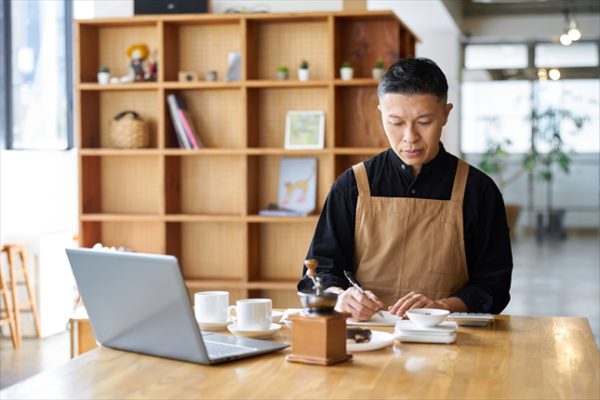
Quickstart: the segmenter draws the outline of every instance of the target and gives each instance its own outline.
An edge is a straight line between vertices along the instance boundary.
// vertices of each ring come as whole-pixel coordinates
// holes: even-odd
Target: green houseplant
[[[306,60],[302,60],[299,66],[298,73],[298,79],[301,81],[307,81],[309,78],[309,64]]]
[[[288,76],[289,70],[287,66],[279,66],[277,69],[277,78],[280,80],[287,80],[288,78]]]
[[[372,70],[372,75],[373,79],[377,79],[379,80],[383,74],[384,68],[384,62],[381,60],[376,60],[374,67]]]
[[[533,110],[530,117],[532,124],[532,131],[531,148],[524,158],[523,165],[526,171],[534,174],[537,179],[546,183],[546,216],[539,212],[537,216],[537,223],[538,237],[545,236],[564,238],[565,234],[563,226],[564,209],[555,209],[553,202],[553,183],[556,171],[562,171],[565,175],[569,173],[571,158],[565,147],[562,136],[569,125],[574,128],[573,132],[577,133],[581,130],[588,118],[584,116],[577,115],[566,109],[557,107],[549,107],[539,111]],[[544,227],[544,219],[548,222]]]
[[[351,80],[353,77],[353,69],[352,65],[350,61],[343,61],[341,65],[340,72],[340,76],[342,80]]]

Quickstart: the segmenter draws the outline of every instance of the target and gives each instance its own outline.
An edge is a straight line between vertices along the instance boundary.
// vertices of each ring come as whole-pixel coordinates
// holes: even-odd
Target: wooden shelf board
[[[304,217],[299,216],[297,217],[289,216],[291,217],[275,217],[255,215],[250,215],[246,217],[247,222],[254,223],[316,223],[319,217],[318,215],[311,215]]]
[[[242,83],[238,81],[232,82],[215,81],[215,82],[202,81],[190,82],[183,82],[170,81],[160,84],[164,89],[179,90],[207,89],[238,89],[242,87]]]
[[[254,147],[252,148],[248,148],[245,152],[249,155],[270,155],[293,156],[300,156],[302,155],[315,156],[332,154],[332,149],[317,149],[313,150],[309,149],[305,150],[293,150],[277,148],[258,148]]]
[[[169,222],[246,222],[247,217],[238,215],[203,215],[181,214],[169,214],[164,216],[164,221]]]
[[[158,214],[114,214],[92,213],[86,214],[80,214],[80,220],[83,221],[97,222],[110,221],[121,222],[119,221],[128,222],[159,222],[162,218],[162,216]]]
[[[161,155],[164,151],[157,149],[122,149],[92,148],[84,148],[79,150],[79,154],[82,156],[157,156]]]
[[[113,90],[117,91],[122,90],[157,90],[160,86],[160,84],[156,82],[146,82],[126,83],[104,84],[100,84],[93,82],[83,82],[77,84],[77,89],[84,91],[106,91]]]
[[[162,151],[163,154],[169,156],[189,156],[212,155],[216,156],[223,155],[242,155],[247,154],[247,150],[240,148],[202,148],[200,149],[166,149]]]
[[[245,85],[250,88],[277,88],[279,87],[292,88],[299,87],[297,88],[316,87],[328,87],[331,81],[325,80],[315,80],[301,81],[292,79],[283,81],[275,80],[250,80],[246,81]],[[295,71],[290,71],[290,74],[295,73]]]
[[[336,79],[335,78],[334,83],[336,87],[341,86],[376,86],[379,84],[379,80],[371,78],[356,78],[351,80],[346,80]]]
[[[378,154],[388,149],[387,147],[351,147],[341,148],[342,147],[334,149],[334,155],[353,155],[374,154],[372,155]]]

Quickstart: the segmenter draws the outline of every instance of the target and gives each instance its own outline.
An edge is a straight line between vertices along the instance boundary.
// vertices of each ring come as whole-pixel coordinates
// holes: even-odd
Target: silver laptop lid
[[[67,254],[80,292],[84,301],[97,341],[104,346],[124,350],[205,364],[210,363],[187,293],[176,258],[171,256],[84,249],[67,249]]]

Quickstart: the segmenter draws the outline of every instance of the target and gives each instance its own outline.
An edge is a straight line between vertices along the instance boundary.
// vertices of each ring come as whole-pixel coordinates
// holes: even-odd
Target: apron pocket
[[[446,275],[458,274],[459,258],[458,253],[459,249],[458,242],[458,231],[455,224],[443,221],[435,221],[431,230],[429,254],[429,260],[427,270],[432,273]]]

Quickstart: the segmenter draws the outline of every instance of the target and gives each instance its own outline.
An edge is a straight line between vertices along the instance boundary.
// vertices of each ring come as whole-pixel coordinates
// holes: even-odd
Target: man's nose
[[[415,143],[418,139],[418,134],[416,130],[414,125],[408,125],[403,133],[403,142],[408,143]]]

